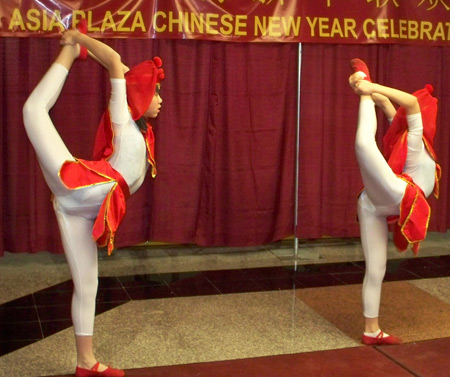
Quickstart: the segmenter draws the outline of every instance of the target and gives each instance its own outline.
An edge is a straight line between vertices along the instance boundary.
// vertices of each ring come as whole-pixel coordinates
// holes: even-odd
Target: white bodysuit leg
[[[66,79],[68,72],[66,68],[59,64],[54,63],[50,68],[27,100],[23,110],[25,128],[29,138],[35,150],[47,184],[54,195],[54,206],[61,234],[64,251],[70,267],[74,284],[74,293],[72,303],[72,317],[76,335],[92,335],[94,321],[98,274],[97,263],[97,247],[92,238],[92,230],[95,217],[104,198],[107,194],[112,184],[98,185],[78,190],[69,190],[62,184],[58,174],[62,164],[67,160],[74,160],[54,126],[48,113],[57,100]]]
[[[377,122],[374,103],[370,97],[363,97],[360,102],[358,122],[358,126],[356,134],[355,147],[356,156],[359,166],[365,190],[368,196],[374,205],[383,207],[397,205],[401,202],[405,189],[406,183],[397,177],[387,163],[377,146],[375,138],[377,129]]]
[[[49,69],[28,98],[23,109],[23,116],[25,128],[30,141],[35,151],[47,184],[54,195],[65,195],[68,191],[59,179],[58,173],[63,163],[67,160],[74,160],[54,126],[49,114],[49,110],[53,107],[60,94],[69,71],[64,66],[55,63]]]
[[[358,200],[358,216],[363,250],[365,258],[366,268],[362,292],[364,316],[370,318],[378,318],[382,283],[386,270],[388,234],[386,216],[399,214],[399,206],[405,190],[406,183],[397,177],[387,163],[377,146],[375,138],[377,127],[377,123],[374,102],[369,98],[360,100],[358,124],[355,145],[356,155],[365,188]]]
[[[79,336],[93,336],[95,312],[95,306],[98,284],[98,252],[97,245],[91,236],[94,222],[94,220],[88,219],[81,216],[73,215],[65,213],[58,209],[57,201],[55,204],[55,211],[60,231],[65,254],[69,265],[74,285],[74,290],[72,298],[72,307],[71,311],[75,334]]]
[[[388,227],[386,217],[382,215],[377,215],[375,207],[370,208],[369,203],[358,200],[358,206],[357,206],[361,237],[362,246],[365,260],[365,274],[362,289],[363,309],[365,318],[374,318],[378,317],[380,304],[382,283],[386,269],[387,257]]]

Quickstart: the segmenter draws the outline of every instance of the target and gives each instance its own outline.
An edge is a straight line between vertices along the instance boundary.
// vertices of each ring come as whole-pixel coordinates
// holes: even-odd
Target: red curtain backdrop
[[[106,41],[121,54],[124,62],[131,66],[156,55],[161,56],[166,74],[162,89],[163,109],[155,124],[158,177],[153,181],[149,175],[144,185],[128,202],[128,210],[117,236],[117,247],[135,244],[148,240],[216,246],[237,246],[260,245],[294,234],[295,140],[296,135],[298,44],[248,44],[201,41],[116,39]],[[369,62],[374,80],[412,92],[430,82],[440,102],[436,148],[443,170],[440,200],[432,202],[431,230],[445,231],[449,227],[448,210],[448,145],[450,138],[448,127],[449,80],[450,54],[448,48],[383,45],[359,46],[313,45],[303,44],[302,49],[301,83],[299,219],[296,235],[303,238],[317,238],[325,235],[342,237],[359,235],[356,219],[356,195],[362,186],[353,151],[358,99],[348,87],[349,60],[357,55]],[[35,252],[43,250],[61,252],[59,234],[50,201],[50,195],[23,127],[21,109],[27,97],[52,62],[60,47],[56,39],[2,38],[0,42],[1,93],[0,108],[2,123],[0,134],[2,162],[0,252]],[[59,101],[51,111],[51,117],[75,157],[90,158],[97,124],[108,100],[109,85],[106,73],[92,61],[75,62]],[[380,116],[380,136],[388,125]]]

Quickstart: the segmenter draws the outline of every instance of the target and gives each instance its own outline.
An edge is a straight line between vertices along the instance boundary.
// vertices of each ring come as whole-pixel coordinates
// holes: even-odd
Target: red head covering
[[[407,142],[406,138],[408,129],[406,109],[403,107],[399,107],[390,127],[383,139],[384,151],[385,156],[394,173],[399,174],[402,172],[406,159],[407,150],[405,146]],[[431,156],[436,160],[436,155],[433,148],[434,139],[436,131],[437,103],[437,99],[431,95],[433,91],[433,87],[427,83],[424,89],[420,89],[412,94],[417,97],[419,104],[422,118],[423,128],[423,136],[424,142]]]
[[[150,105],[156,90],[156,84],[160,82],[164,77],[164,73],[162,67],[162,60],[158,57],[154,57],[153,60],[144,61],[133,68],[125,74],[127,93],[127,100],[133,120],[137,120],[141,118]],[[93,156],[94,160],[108,159],[113,154],[113,133],[109,113],[107,110],[101,119],[95,140]],[[154,157],[154,139],[151,126],[147,122],[147,131],[144,135],[147,145],[149,162],[152,166],[152,175],[155,176],[156,172]]]
[[[164,77],[164,73],[162,68],[162,61],[158,56],[152,59],[154,60],[145,61],[134,67],[129,71],[125,75],[127,90],[127,99],[133,119],[137,120],[143,115],[150,105],[156,89],[156,84],[160,82]]]

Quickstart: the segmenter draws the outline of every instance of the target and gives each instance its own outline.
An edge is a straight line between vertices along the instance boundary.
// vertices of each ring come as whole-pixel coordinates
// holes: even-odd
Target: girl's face
[[[148,108],[144,114],[143,113],[144,117],[153,119],[157,117],[160,111],[162,100],[160,96],[160,84],[157,84],[155,91],[155,93],[150,104]]]

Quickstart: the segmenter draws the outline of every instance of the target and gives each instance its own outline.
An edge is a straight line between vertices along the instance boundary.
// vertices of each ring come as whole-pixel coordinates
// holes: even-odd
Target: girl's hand
[[[78,42],[78,37],[80,34],[81,33],[77,30],[67,30],[65,31],[64,31],[61,37],[60,44],[63,45],[76,45]]]
[[[375,89],[374,84],[366,80],[359,80],[354,84],[355,88],[355,92],[360,95],[372,95],[375,91]]]

